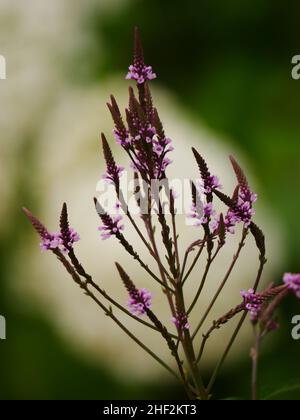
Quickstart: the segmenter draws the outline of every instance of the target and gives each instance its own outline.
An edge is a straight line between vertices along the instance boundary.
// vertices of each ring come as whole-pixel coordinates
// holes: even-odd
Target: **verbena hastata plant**
[[[276,287],[272,285],[266,290],[257,292],[266,261],[265,239],[261,230],[253,221],[254,212],[253,206],[258,196],[251,190],[244,172],[234,158],[229,157],[237,180],[237,185],[232,195],[228,196],[222,192],[218,178],[211,173],[203,157],[193,148],[193,154],[200,173],[200,184],[191,181],[191,211],[189,215],[197,229],[198,239],[187,248],[184,254],[180,256],[179,237],[176,226],[177,218],[175,203],[175,193],[170,186],[166,173],[171,162],[169,155],[172,150],[171,141],[166,135],[157,110],[153,104],[148,82],[157,77],[151,67],[145,64],[138,30],[135,28],[134,58],[126,78],[136,81],[137,95],[133,88],[129,87],[129,105],[125,111],[126,123],[113,96],[108,104],[114,123],[113,132],[117,142],[129,157],[135,183],[136,203],[140,211],[140,221],[132,214],[121,190],[120,178],[124,169],[117,165],[105,136],[102,134],[103,152],[107,167],[104,179],[114,186],[116,197],[116,208],[122,211],[109,215],[98,200],[94,199],[97,211],[102,222],[100,229],[102,239],[116,238],[127,252],[145,271],[144,288],[138,290],[134,281],[120,264],[116,263],[117,272],[127,291],[129,298],[127,306],[118,302],[97,284],[79,261],[73,246],[80,236],[70,227],[66,203],[62,208],[59,233],[51,233],[28,209],[22,209],[40,236],[42,249],[51,251],[59,260],[73,279],[98,306],[110,318],[138,345],[164,368],[182,383],[187,395],[191,399],[207,400],[211,398],[215,380],[248,314],[255,329],[256,342],[252,352],[253,365],[252,386],[253,399],[257,399],[256,382],[258,353],[261,341],[266,334],[278,327],[274,314],[276,309],[290,291],[300,298],[300,274],[285,274],[283,284]],[[258,250],[258,271],[250,290],[241,292],[241,298],[237,297],[237,306],[213,322],[208,331],[203,331],[203,326],[229,279],[247,239],[249,233],[253,236]],[[242,225],[242,234],[238,247],[214,297],[205,307],[197,325],[190,325],[189,317],[206,285],[208,274],[219,253],[227,245],[229,235],[235,235],[236,225]],[[204,383],[200,366],[207,341],[214,332],[239,314],[241,318],[232,336],[228,338],[228,342],[208,384]],[[161,359],[157,353],[146,346],[114,313],[113,306],[138,322],[160,334],[171,352],[176,369]],[[143,245],[153,259],[153,264],[157,266],[157,272],[148,266],[127,239],[123,224],[122,217],[127,217]],[[170,311],[170,320],[163,323],[152,309],[152,298],[150,279],[160,285]],[[189,276],[197,268],[200,279],[197,292],[192,302],[186,303],[185,290]],[[169,199],[162,202],[161,195],[153,192],[153,181],[160,181],[159,192],[163,189]],[[218,215],[214,209],[214,199],[221,200],[227,209]],[[205,267],[196,268],[200,255],[206,254]],[[165,250],[159,253],[158,236]],[[202,333],[202,343],[195,339]],[[146,212],[141,206],[146,200]]]

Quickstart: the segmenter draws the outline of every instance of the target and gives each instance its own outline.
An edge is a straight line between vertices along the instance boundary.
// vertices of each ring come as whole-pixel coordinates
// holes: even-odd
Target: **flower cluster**
[[[152,305],[152,295],[147,289],[143,288],[144,289],[130,293],[130,296],[128,302],[128,306],[130,310],[133,315],[141,316],[145,314],[146,313],[146,309],[150,309]]]
[[[130,79],[135,80],[138,84],[142,84],[146,82],[148,80],[152,80],[156,78],[156,74],[153,71],[151,66],[147,66],[142,62],[137,62],[134,64],[129,66],[129,71],[126,76],[126,79]]]
[[[300,297],[300,274],[286,273],[283,278],[284,283],[287,285],[288,289],[294,292],[299,299]]]
[[[221,185],[217,176],[213,175],[210,175],[204,179],[203,186],[203,191],[205,194],[209,194],[213,192],[213,190],[221,187]]]
[[[186,329],[186,330],[190,329],[190,324],[189,324],[187,315],[184,313],[179,313],[175,316],[177,317],[172,317],[172,319],[171,319],[173,323],[176,327],[177,329],[182,330]]]
[[[42,242],[40,244],[41,249],[44,251],[58,248],[59,247],[62,245],[62,241],[61,236],[59,232],[53,232],[55,233],[50,233],[42,238]]]
[[[256,294],[253,289],[249,289],[248,292],[243,290],[242,292],[241,290],[241,296],[242,296],[244,300],[245,308],[249,311],[251,320],[252,322],[256,322],[257,321],[262,309],[263,304],[265,300],[263,296],[259,294]]]
[[[205,203],[207,204],[200,203],[197,205],[193,203],[191,207],[191,211],[188,215],[189,218],[193,221],[193,225],[196,226],[200,226],[209,223],[210,218],[215,214],[215,210],[213,210],[213,203],[211,202]]]
[[[255,213],[254,209],[252,208],[253,204],[257,199],[257,195],[251,192],[249,188],[243,187],[240,192],[237,203],[235,207],[230,209],[229,210],[225,218],[225,225],[229,233],[234,233],[234,228],[237,223],[243,222],[246,228],[250,225],[252,217]]]
[[[53,232],[55,233],[49,233],[43,237],[42,236],[42,241],[40,244],[41,249],[44,251],[59,248],[62,252],[67,252],[67,248],[64,244],[63,236],[62,233],[58,232]],[[68,233],[68,242],[67,247],[71,249],[74,243],[79,241],[80,240],[80,236],[79,235],[73,228],[69,228]]]

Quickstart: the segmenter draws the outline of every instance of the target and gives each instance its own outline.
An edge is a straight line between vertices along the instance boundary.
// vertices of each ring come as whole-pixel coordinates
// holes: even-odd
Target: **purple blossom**
[[[240,293],[244,300],[245,306],[245,307],[248,311],[250,313],[250,317],[252,322],[257,322],[262,309],[263,304],[265,300],[263,296],[259,294],[256,294],[253,289],[249,289],[248,292],[243,290]]]
[[[148,80],[152,80],[156,78],[156,74],[153,71],[151,66],[147,66],[142,62],[137,62],[134,64],[129,66],[129,71],[126,76],[126,80],[127,79],[135,80],[138,84],[142,84],[146,82]]]
[[[114,128],[113,130],[113,134],[117,143],[123,147],[126,148],[129,146],[130,146],[131,142],[128,130],[118,130],[118,128]]]
[[[187,315],[182,313],[183,314],[177,314],[176,317],[172,317],[172,319],[171,319],[173,323],[176,327],[177,328],[181,330],[186,329],[186,330],[190,329],[190,324],[189,324]]]
[[[50,233],[46,236],[42,238],[42,243],[41,241],[40,246],[43,251],[48,250],[59,248],[62,244],[62,241],[60,233],[56,232],[52,233]]]
[[[283,278],[284,283],[288,286],[288,289],[294,292],[299,299],[300,297],[300,274],[286,273],[285,274]]]
[[[124,225],[121,224],[122,219],[122,215],[118,215],[114,217],[109,217],[104,225],[99,227],[98,230],[102,232],[100,237],[104,240],[108,239],[112,236],[114,236],[120,233],[124,230]]]
[[[40,246],[43,251],[48,250],[59,248],[59,249],[64,252],[68,252],[64,245],[61,233],[55,232],[54,233],[50,233],[43,237]],[[80,240],[80,236],[79,235],[73,228],[69,228],[68,237],[69,238],[68,247],[72,247],[74,243],[79,241]]]
[[[211,175],[205,179],[203,185],[203,192],[206,194],[210,194],[213,190],[214,189],[221,188],[221,185],[217,176],[213,175]]]
[[[253,203],[255,203],[257,199],[257,194],[253,193],[248,187],[242,187],[238,197],[238,201],[235,207],[230,209],[225,217],[224,221],[226,229],[229,233],[235,233],[235,225],[243,221],[245,228],[248,228],[251,222],[253,215],[255,215],[255,211],[253,208]]]
[[[196,226],[200,226],[209,223],[210,218],[215,214],[215,212],[213,208],[213,204],[214,203],[210,202],[205,204],[201,203],[201,204],[197,206],[193,203],[191,207],[191,211],[188,215],[188,217],[194,221],[193,225]]]
[[[146,289],[144,288],[138,291],[130,293],[130,297],[128,301],[128,306],[130,310],[130,311],[133,315],[142,316],[146,313],[146,309],[147,309],[151,308],[152,304],[152,294]]]

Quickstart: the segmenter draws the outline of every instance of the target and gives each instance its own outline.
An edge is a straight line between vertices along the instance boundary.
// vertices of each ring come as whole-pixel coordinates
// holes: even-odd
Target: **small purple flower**
[[[221,185],[217,176],[213,175],[212,175],[205,179],[203,187],[203,192],[206,194],[210,194],[213,190],[214,189],[221,188]]]
[[[111,236],[114,236],[120,233],[124,230],[124,225],[121,224],[122,219],[122,215],[118,215],[114,217],[109,217],[109,219],[105,225],[99,227],[98,230],[102,232],[100,237],[104,240],[111,238]]]
[[[130,310],[130,311],[133,315],[142,316],[146,313],[146,309],[147,309],[151,308],[152,304],[152,294],[146,289],[144,288],[136,292],[130,294],[130,297],[128,301],[128,306]]]
[[[116,128],[113,129],[113,134],[115,138],[117,143],[123,147],[126,148],[131,145],[131,141],[130,139],[128,130],[123,130],[121,131]]]
[[[52,233],[50,233],[46,236],[42,238],[42,243],[41,241],[40,246],[43,251],[48,250],[59,248],[62,244],[60,233],[56,232]]]
[[[248,292],[243,290],[240,293],[244,300],[245,306],[245,307],[248,311],[250,313],[250,317],[252,322],[257,322],[262,309],[263,304],[265,301],[264,297],[260,295],[255,293],[253,289],[249,289]]]
[[[288,286],[289,290],[293,291],[299,299],[300,297],[300,274],[286,273],[283,278],[284,283]]]
[[[177,328],[181,330],[186,329],[186,330],[190,329],[190,325],[188,321],[188,318],[186,314],[177,314],[176,317],[172,317],[172,319],[171,319],[173,323],[176,327]]]
[[[156,74],[153,71],[151,66],[146,66],[144,63],[140,62],[142,63],[138,63],[129,66],[129,71],[126,76],[126,80],[127,79],[135,80],[138,84],[142,84],[146,82],[148,80],[152,80],[156,78]]]

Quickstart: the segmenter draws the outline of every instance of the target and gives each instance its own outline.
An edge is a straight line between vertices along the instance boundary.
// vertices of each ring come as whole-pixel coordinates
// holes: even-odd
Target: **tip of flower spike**
[[[237,179],[240,186],[246,188],[248,187],[248,181],[241,167],[238,163],[234,157],[235,156],[230,155],[229,157],[230,161],[235,173]]]
[[[49,237],[49,233],[45,226],[25,207],[21,207],[23,212],[29,220],[36,231],[40,236],[42,239],[45,238]]]
[[[139,31],[137,27],[135,27],[134,34],[134,53],[133,64],[129,66],[129,70],[126,76],[126,79],[131,79],[136,81],[138,85],[143,84],[148,80],[156,79],[156,74],[152,70],[152,66],[145,65],[144,58],[143,50],[140,36]]]
[[[93,198],[93,199],[95,207],[97,212],[100,217],[103,215],[107,214],[106,213],[104,209],[101,205],[96,197]]]
[[[134,29],[134,64],[139,63],[143,63],[144,61],[144,56],[142,44],[141,40],[140,31],[138,26],[135,26]]]

